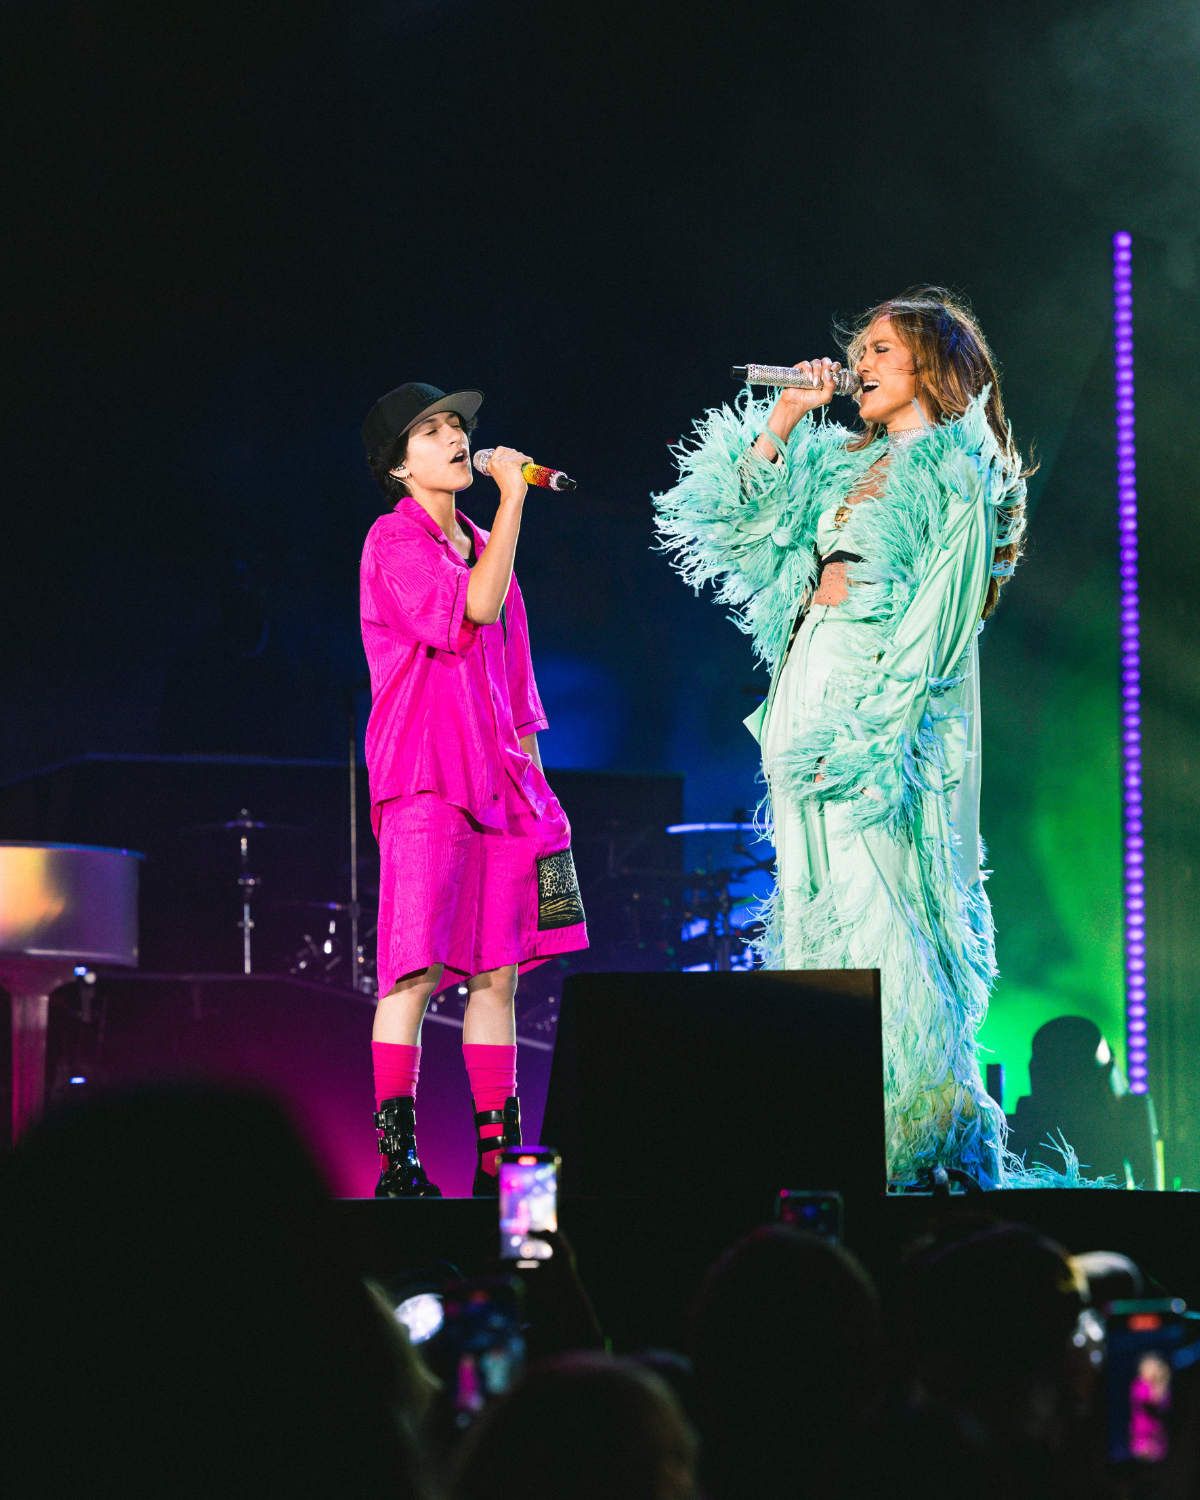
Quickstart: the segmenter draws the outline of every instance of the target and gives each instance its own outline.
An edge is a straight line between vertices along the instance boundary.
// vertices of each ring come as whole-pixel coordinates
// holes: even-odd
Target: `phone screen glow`
[[[557,1231],[557,1171],[554,1163],[532,1158],[524,1162],[501,1162],[499,1172],[499,1208],[502,1256],[520,1261],[548,1259],[552,1249],[543,1241],[531,1239],[531,1235]]]

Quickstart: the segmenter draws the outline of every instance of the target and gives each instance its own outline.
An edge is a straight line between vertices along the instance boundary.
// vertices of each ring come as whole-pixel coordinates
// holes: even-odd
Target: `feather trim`
[[[772,668],[784,651],[797,605],[815,581],[816,563],[813,547],[818,516],[833,483],[849,485],[871,462],[845,451],[851,434],[844,428],[806,416],[797,425],[774,465],[753,451],[754,440],[765,429],[773,402],[755,400],[748,387],[732,406],[713,408],[696,421],[692,433],[671,450],[681,475],[677,486],[654,497],[658,546],[694,590],[713,584],[718,602],[729,605],[731,619],[751,637],[755,653]]]
[[[766,427],[773,401],[757,400],[747,387],[732,405],[709,409],[671,451],[681,476],[675,487],[654,497],[658,547],[694,590],[711,583],[737,626],[751,636],[754,653],[774,670],[786,647],[797,609],[816,576],[815,540],[818,517],[831,502],[847,495],[879,455],[876,444],[852,453],[847,445],[856,435],[840,425],[806,416],[798,423],[774,465],[753,452],[754,441]],[[978,492],[997,513],[996,547],[1018,540],[1023,529],[1024,484],[1013,463],[1002,452],[986,418],[987,386],[959,417],[932,428],[925,439],[893,455],[883,495],[854,518],[865,564],[853,565],[853,615],[885,625],[901,616],[943,529],[948,495],[964,499]]]
[[[1063,1157],[1063,1169],[1026,1164],[1006,1149],[1007,1123],[1002,1111],[984,1090],[975,1041],[996,973],[992,917],[982,885],[967,888],[946,856],[949,841],[937,839],[923,851],[920,885],[895,898],[882,883],[849,902],[833,883],[816,890],[779,886],[755,913],[762,930],[754,946],[759,963],[770,969],[879,968],[884,999],[883,1026],[885,1129],[889,1178],[912,1183],[935,1165],[961,1169],[986,1188],[1114,1187],[1111,1178],[1088,1179],[1066,1141],[1055,1143]]]
[[[1039,1163],[1027,1168],[1023,1159],[1005,1150],[1002,1170],[1001,1187],[1018,1189],[1065,1188],[1077,1189],[1116,1188],[1123,1186],[1110,1176],[1091,1178],[1085,1176],[1075,1151],[1067,1142],[1060,1132],[1057,1139],[1049,1135],[1043,1144],[1059,1153],[1063,1161],[1061,1170]]]
[[[981,890],[969,894],[959,886],[961,943],[947,940],[947,912],[921,910],[929,891],[912,892],[899,904],[879,890],[850,903],[832,883],[817,891],[778,887],[757,914],[763,926],[755,951],[765,967],[799,969],[880,968],[884,998],[883,1029],[885,1122],[889,1175],[896,1180],[914,1180],[934,1164],[960,1168],[988,1187],[1002,1184],[1005,1117],[984,1090],[975,1051],[975,1034],[994,972],[990,915]]]

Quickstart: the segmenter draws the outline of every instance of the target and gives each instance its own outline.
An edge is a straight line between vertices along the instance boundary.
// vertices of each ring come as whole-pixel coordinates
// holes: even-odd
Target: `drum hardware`
[[[349,862],[350,960],[350,987],[358,992],[374,993],[373,983],[369,988],[364,983],[367,978],[360,926],[358,851],[358,745],[356,705],[352,689],[346,696],[348,729],[347,744]]]
[[[249,975],[253,970],[253,948],[252,935],[254,930],[253,905],[262,883],[261,878],[250,871],[250,838],[253,833],[281,830],[300,831],[297,825],[275,823],[254,819],[247,808],[242,807],[235,818],[221,822],[190,825],[196,831],[214,831],[234,834],[237,840],[238,873],[236,881],[240,898],[241,916],[236,925],[242,933],[242,973]]]
[[[753,822],[741,821],[731,822],[705,822],[685,823],[670,825],[664,830],[666,834],[673,836],[703,832],[756,832],[756,826]]]
[[[273,909],[299,908],[315,915],[311,921],[306,918],[301,941],[292,954],[287,968],[290,974],[324,983],[341,984],[347,981],[340,971],[350,964],[353,938],[355,912],[352,903],[294,898],[279,898],[270,903]],[[365,922],[359,910],[357,927],[360,938],[357,983],[350,985],[364,995],[375,996],[377,986],[373,963],[363,954],[361,939],[374,936],[374,924]]]
[[[227,830],[236,831],[238,838],[239,873],[237,882],[241,896],[242,915],[238,925],[243,935],[243,973],[249,975],[252,971],[252,933],[255,926],[252,915],[252,903],[261,885],[261,879],[249,872],[250,851],[249,844],[251,831],[259,831],[267,826],[250,818],[248,810],[244,808],[239,811],[238,818],[224,825]]]
[[[189,830],[200,831],[232,831],[246,833],[254,831],[280,831],[301,832],[305,831],[303,825],[270,821],[257,820],[250,817],[247,809],[241,809],[237,818],[220,822],[188,825]]]
[[[605,874],[611,880],[621,880],[627,878],[630,873],[628,862],[638,849],[650,840],[659,836],[659,829],[653,825],[646,825],[630,830],[628,826],[614,821],[604,832],[593,833],[582,841],[594,844],[600,843],[606,845]]]
[[[305,931],[303,938],[303,945],[294,958],[289,970],[294,975],[307,977],[315,968],[325,975],[332,973],[342,962],[342,949],[338,938],[336,917],[330,917],[320,941]]]
[[[287,897],[274,899],[271,904],[277,907],[297,907],[306,909],[350,913],[350,904],[343,902]]]
[[[682,968],[706,968],[725,972],[744,965],[734,960],[749,957],[744,934],[732,921],[734,911],[755,901],[754,895],[735,895],[732,889],[757,874],[772,872],[774,863],[773,850],[767,857],[757,857],[749,850],[746,835],[759,835],[759,828],[738,808],[731,821],[702,821],[674,824],[664,830],[670,836],[706,834],[730,839],[725,847],[745,863],[714,868],[711,848],[706,854],[705,868],[681,871],[674,877],[683,897],[679,925]],[[686,962],[693,957],[700,962]]]
[[[266,832],[304,832],[302,825],[254,819],[247,808],[242,807],[235,818],[219,822],[189,825],[190,830],[233,834],[237,840],[238,873],[236,879],[240,899],[241,915],[236,925],[242,934],[242,972],[247,975],[253,972],[253,934],[255,927],[253,909],[263,883],[262,878],[250,870],[251,854],[250,843],[251,835]]]
[[[306,900],[301,898],[281,898],[271,903],[276,907],[302,909],[323,915],[311,925],[321,934],[316,938],[308,929],[303,932],[301,943],[292,958],[288,972],[297,976],[322,978],[333,973],[343,962],[343,944],[338,932],[339,915],[349,912],[349,904],[335,901]]]

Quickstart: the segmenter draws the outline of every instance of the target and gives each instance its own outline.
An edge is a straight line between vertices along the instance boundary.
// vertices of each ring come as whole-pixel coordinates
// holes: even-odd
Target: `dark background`
[[[486,390],[479,441],[513,443],[580,478],[575,498],[530,500],[518,559],[551,728],[542,745],[550,767],[685,772],[688,814],[719,819],[756,800],[754,746],[739,725],[757,683],[745,641],[708,601],[692,599],[651,549],[649,494],[672,480],[666,448],[704,407],[729,396],[728,364],[832,352],[830,323],[916,281],[946,282],[969,294],[1001,359],[1015,432],[1043,461],[1032,489],[1030,554],[984,638],[985,802],[1003,975],[985,1037],[1010,1068],[1012,1108],[1033,1027],[1065,1009],[1094,1015],[1118,1043],[1121,1029],[1120,862],[1109,257],[1112,231],[1133,232],[1143,527],[1153,1083],[1167,1129],[1168,1173],[1200,1182],[1194,1135],[1200,1019],[1193,979],[1197,838],[1197,454],[1189,433],[1197,396],[1200,125],[1194,103],[1200,16],[1193,4],[771,5],[486,3],[482,0],[131,4],[10,2],[2,8],[10,141],[6,506],[0,545],[0,781],[85,752],[338,756],[350,704],[365,714],[356,608],[356,559],[377,504],[357,440],[360,418],[379,393],[410,377]],[[486,525],[491,485],[480,479],[464,505]]]

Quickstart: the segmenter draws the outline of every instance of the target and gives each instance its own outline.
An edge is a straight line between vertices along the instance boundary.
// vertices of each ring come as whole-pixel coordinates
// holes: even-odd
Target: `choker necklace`
[[[926,436],[930,429],[923,427],[919,427],[900,430],[895,433],[889,433],[887,437],[888,446],[894,451],[905,449]]]

